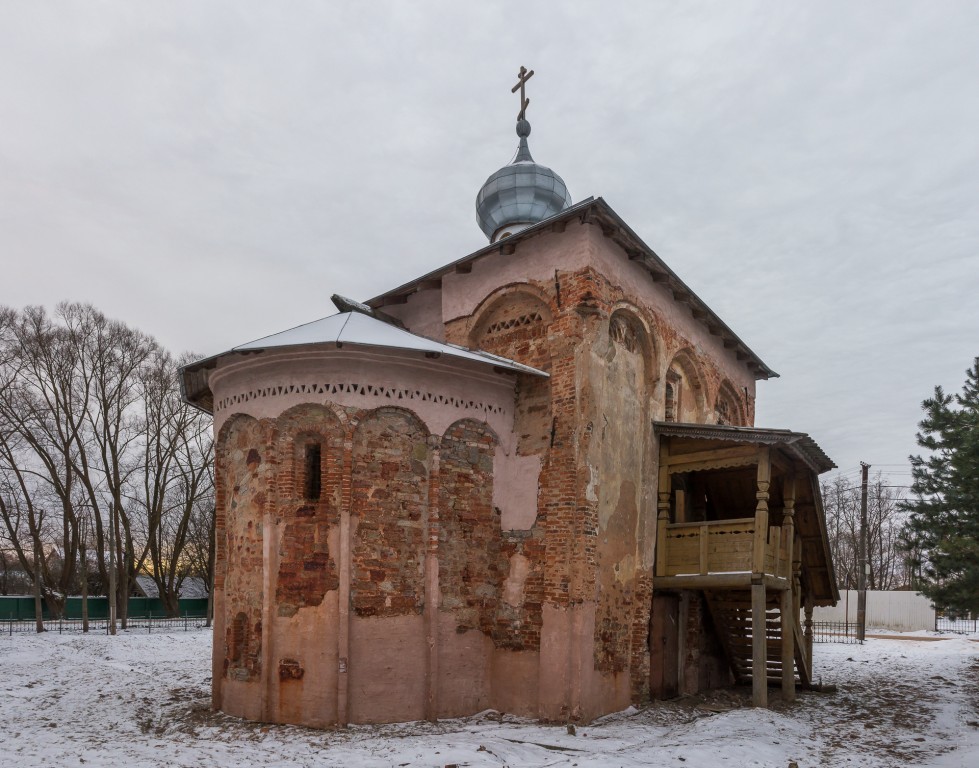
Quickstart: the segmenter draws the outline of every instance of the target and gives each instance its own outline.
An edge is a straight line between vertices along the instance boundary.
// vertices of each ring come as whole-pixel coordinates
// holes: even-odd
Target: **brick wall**
[[[508,567],[503,553],[499,514],[492,506],[493,482],[493,455],[497,439],[482,424],[469,420],[455,423],[442,437],[439,470],[440,497],[438,542],[440,610],[454,612],[457,630],[477,629],[489,635],[493,633],[503,583]]]
[[[256,681],[261,673],[263,581],[263,522],[274,464],[270,460],[270,432],[266,425],[244,416],[239,416],[227,425],[219,445],[219,469],[223,474],[219,495],[219,542],[224,539],[223,555],[225,568],[221,569],[221,587],[224,591],[226,642],[224,672],[227,677],[242,681]]]
[[[353,437],[351,485],[351,513],[354,530],[352,550],[351,607],[357,616],[391,616],[421,613],[424,604],[423,563],[423,521],[428,506],[428,478],[430,459],[427,430],[415,416],[405,410],[383,408],[366,415],[357,427]]]
[[[339,588],[339,577],[336,553],[330,552],[330,529],[339,524],[344,431],[339,418],[325,406],[307,404],[288,410],[277,419],[278,489],[277,516],[282,522],[279,544],[275,600],[277,614],[284,617],[293,616],[301,608],[320,605],[327,592]],[[317,448],[319,484],[315,499],[308,493],[310,486],[308,474],[314,467],[308,460],[308,449],[311,445]]]

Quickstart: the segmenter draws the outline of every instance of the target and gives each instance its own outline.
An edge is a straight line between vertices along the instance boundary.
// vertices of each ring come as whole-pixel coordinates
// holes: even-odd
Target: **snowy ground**
[[[21,766],[299,766],[402,767],[407,766],[552,766],[590,768],[613,766],[779,766],[896,766],[979,766],[979,644],[960,637],[933,642],[911,639],[869,639],[865,645],[816,645],[816,667],[824,682],[839,685],[837,694],[804,694],[790,707],[777,701],[770,711],[743,707],[744,693],[727,691],[614,715],[570,734],[565,727],[545,726],[491,713],[460,720],[326,731],[246,723],[208,710],[210,633],[97,635],[19,635],[0,637],[0,765]]]

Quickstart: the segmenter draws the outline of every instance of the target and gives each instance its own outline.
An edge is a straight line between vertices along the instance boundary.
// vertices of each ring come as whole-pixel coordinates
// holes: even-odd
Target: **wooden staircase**
[[[751,594],[749,590],[705,591],[706,601],[720,640],[738,684],[751,684],[753,676],[753,641],[755,630],[752,619]],[[778,592],[768,592],[766,601],[765,626],[758,629],[765,633],[767,652],[766,667],[767,681],[770,686],[780,686],[782,681],[782,640],[783,622],[780,612],[780,601]],[[806,655],[806,645],[797,616],[787,616],[787,623],[794,634],[794,675],[797,687],[807,688],[811,686],[810,666]]]

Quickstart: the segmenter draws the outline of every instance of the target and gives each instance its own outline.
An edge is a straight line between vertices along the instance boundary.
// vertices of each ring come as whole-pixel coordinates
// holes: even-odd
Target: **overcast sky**
[[[476,192],[487,176],[512,158],[517,99],[509,92],[520,64],[537,72],[529,86],[532,154],[564,176],[575,201],[599,194],[782,378],[759,383],[757,424],[809,432],[850,477],[861,459],[900,474],[914,441],[921,402],[937,383],[958,391],[979,343],[979,2],[570,2],[552,3],[434,2],[40,2],[0,0],[0,303],[15,306],[82,300],[153,335],[173,350],[208,354],[333,312],[331,293],[366,299],[483,246],[473,209]]]

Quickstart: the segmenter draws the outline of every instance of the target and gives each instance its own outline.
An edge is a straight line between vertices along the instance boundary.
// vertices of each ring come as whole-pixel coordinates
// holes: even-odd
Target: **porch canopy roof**
[[[839,597],[831,556],[818,477],[822,473],[835,468],[835,464],[808,434],[787,430],[657,421],[653,425],[655,435],[660,438],[660,463],[669,475],[695,473],[709,490],[715,507],[726,517],[744,517],[754,515],[757,465],[761,456],[767,453],[770,458],[771,480],[769,491],[769,511],[772,524],[781,524],[785,479],[795,476],[795,527],[802,540],[802,571],[817,605],[835,604]]]

